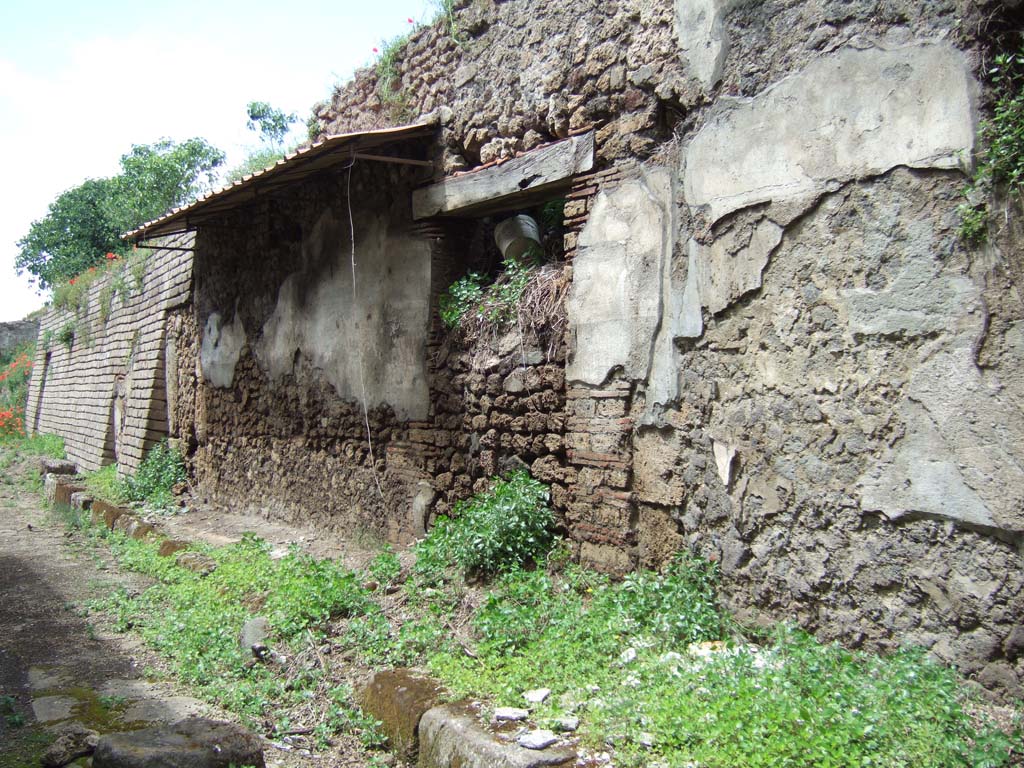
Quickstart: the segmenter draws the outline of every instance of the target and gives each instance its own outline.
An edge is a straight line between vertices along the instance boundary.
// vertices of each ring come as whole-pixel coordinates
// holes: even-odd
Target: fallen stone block
[[[239,725],[202,718],[188,718],[172,725],[156,726],[135,731],[105,735],[99,739],[93,755],[93,768],[227,768],[231,766],[265,768],[262,743],[260,739]]]
[[[103,525],[112,530],[115,523],[120,517],[129,511],[125,509],[111,504],[101,499],[94,499],[90,510],[93,524],[98,525]]]
[[[188,548],[189,542],[181,540],[171,539],[165,539],[160,545],[158,552],[158,556],[163,557],[168,557]]]
[[[75,493],[86,491],[86,487],[78,482],[77,476],[58,475],[54,492],[53,503],[56,505],[71,506],[71,496]]]
[[[359,702],[364,712],[382,722],[382,729],[387,736],[390,749],[402,759],[411,760],[415,758],[419,745],[418,729],[423,715],[439,703],[442,690],[440,685],[434,680],[408,669],[399,668],[377,672],[359,694]]]
[[[98,742],[98,733],[85,727],[82,723],[74,722],[65,727],[58,735],[56,739],[46,750],[40,758],[41,763],[44,768],[60,768],[73,762],[79,758],[93,754]]]
[[[423,714],[419,727],[419,768],[448,768],[453,765],[462,768],[541,768],[574,766],[577,758],[576,752],[568,746],[555,744],[544,749],[526,749],[511,741],[506,741],[480,723],[475,710],[467,704],[437,706]]]
[[[514,707],[499,707],[494,710],[494,718],[496,722],[511,722],[522,721],[528,719],[530,713],[526,709]]]
[[[264,617],[254,617],[244,623],[239,635],[239,645],[243,650],[251,652],[255,658],[262,659],[268,652],[267,640],[269,635],[269,621]]]
[[[76,464],[71,461],[44,457],[40,459],[40,475],[44,476],[48,474],[61,475],[75,475],[77,472]]]
[[[86,511],[90,510],[93,499],[91,495],[86,491],[80,491],[72,494],[71,497],[71,507],[77,510]]]
[[[549,730],[540,729],[527,732],[521,735],[517,739],[517,744],[522,747],[533,750],[543,750],[557,743],[559,738],[555,733]]]
[[[112,530],[119,531],[128,535],[128,529],[138,520],[134,515],[123,509],[120,514],[116,517],[111,526]]]
[[[43,479],[44,495],[47,503],[51,505],[54,503],[56,494],[57,484],[59,476],[57,474],[47,473]]]
[[[138,518],[134,518],[127,528],[125,533],[130,537],[137,540],[142,540],[155,533],[155,527]]]

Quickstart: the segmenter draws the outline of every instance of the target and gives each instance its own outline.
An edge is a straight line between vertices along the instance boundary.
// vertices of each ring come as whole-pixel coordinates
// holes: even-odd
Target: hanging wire
[[[362,348],[362,344],[357,344],[356,348],[365,428],[369,450],[370,467],[377,490],[382,502],[386,504],[381,484],[377,473],[370,425],[368,415]],[[351,198],[351,182],[352,170],[356,159],[354,154],[347,167],[346,200],[350,230],[351,250],[352,304],[354,315],[357,305],[356,264],[356,251],[354,225]]]

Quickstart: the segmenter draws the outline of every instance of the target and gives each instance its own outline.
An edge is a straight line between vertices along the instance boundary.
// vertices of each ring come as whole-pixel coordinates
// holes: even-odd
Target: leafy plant
[[[154,446],[148,451],[135,475],[128,478],[125,483],[125,495],[129,501],[143,502],[151,508],[166,511],[172,508],[174,503],[173,489],[177,484],[185,482],[187,478],[184,460],[179,451],[171,447],[166,438]]]
[[[249,175],[265,169],[273,165],[285,155],[285,151],[281,148],[266,146],[249,153],[241,163],[226,174],[225,181],[229,183],[237,181]]]
[[[0,435],[0,440],[5,454],[0,461],[0,469],[4,468],[14,461],[22,458],[36,456],[46,456],[59,459],[65,458],[64,441],[60,436],[55,435],[35,433],[29,434],[22,423],[22,431],[4,436]],[[29,486],[37,490],[42,488],[41,479],[36,475]],[[0,413],[0,421],[4,414]]]
[[[547,505],[548,488],[524,471],[516,471],[494,482],[491,490],[455,504],[452,518],[440,518],[424,543],[417,548],[417,566],[422,570],[453,564],[468,572],[492,573],[512,569],[547,554],[553,542],[551,528],[553,521],[551,510]]]
[[[448,33],[452,40],[460,47],[465,47],[465,41],[462,37],[455,16],[455,0],[432,0],[437,10],[435,21],[439,19],[443,21],[448,29]]]
[[[251,130],[258,132],[262,140],[270,146],[280,148],[292,124],[298,120],[296,113],[286,113],[282,110],[272,107],[269,103],[260,101],[250,101],[246,107],[248,118],[247,127]]]
[[[530,272],[527,262],[506,258],[503,262],[503,272],[488,290],[484,303],[486,318],[492,322],[502,324],[509,322],[513,317],[529,281]]]
[[[24,437],[25,432],[24,416],[35,348],[34,343],[30,342],[22,345],[0,360],[0,433],[0,437]]]
[[[1019,198],[1024,190],[1024,46],[1019,52],[998,54],[989,73],[995,100],[992,117],[982,123],[980,140],[982,147],[975,176],[966,193],[970,201],[957,207],[961,220],[959,232],[962,239],[969,244],[981,244],[987,239],[990,214],[990,200],[996,188],[1002,188]],[[976,202],[971,202],[969,198],[981,198]]]
[[[367,565],[366,570],[368,576],[382,586],[386,586],[395,583],[401,573],[402,568],[398,557],[391,547],[386,547]]]
[[[227,172],[224,180],[228,183],[235,182],[249,175],[265,169],[273,165],[287,154],[285,140],[293,124],[299,120],[295,113],[287,113],[263,101],[252,101],[247,104],[247,128],[260,134],[261,146],[249,152],[244,160],[236,167]]]
[[[116,464],[110,464],[94,472],[86,474],[84,481],[85,486],[94,497],[107,501],[113,504],[123,504],[130,500],[126,483],[118,475],[118,468]]]
[[[273,722],[278,733],[291,729],[293,716],[312,716],[314,737],[323,745],[334,732],[352,733],[370,747],[383,743],[375,721],[357,710],[350,685],[333,685],[320,665],[297,664],[291,667],[275,664],[252,666],[252,655],[238,645],[238,634],[255,608],[270,621],[272,647],[289,656],[322,644],[325,626],[331,618],[359,616],[378,611],[356,574],[331,560],[316,560],[294,548],[279,559],[271,559],[268,543],[248,533],[236,544],[216,548],[200,546],[196,548],[216,564],[214,571],[202,576],[177,565],[172,558],[159,557],[157,542],[135,540],[98,526],[89,531],[108,544],[119,563],[149,576],[158,582],[137,596],[121,591],[91,605],[93,609],[110,612],[119,631],[133,630],[167,659],[177,676],[203,697],[237,713],[250,724]]]
[[[58,196],[50,205],[46,216],[32,224],[26,236],[18,241],[19,253],[14,263],[19,273],[28,272],[41,288],[53,287],[70,280],[103,263],[106,254],[125,255],[129,246],[119,237],[122,233],[158,216],[173,207],[194,199],[213,183],[213,170],[223,163],[224,154],[199,137],[179,143],[166,139],[147,145],[135,145],[121,159],[121,172],[112,178],[90,179]]]
[[[452,283],[439,300],[439,310],[442,320],[447,327],[451,328],[457,325],[462,318],[479,307],[484,294],[484,279],[482,275],[476,272],[471,272]]]
[[[65,346],[69,352],[72,348],[76,333],[74,322],[69,321],[64,323],[57,333],[56,337],[58,342]]]
[[[377,83],[377,93],[382,102],[389,105],[404,106],[404,100],[401,87],[401,78],[398,69],[398,61],[409,40],[409,34],[404,34],[382,42],[379,49],[374,49],[379,55],[376,65]]]

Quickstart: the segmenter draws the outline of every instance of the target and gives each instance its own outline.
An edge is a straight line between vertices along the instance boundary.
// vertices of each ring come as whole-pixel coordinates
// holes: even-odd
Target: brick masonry
[[[138,467],[148,449],[168,433],[168,405],[165,378],[165,348],[168,313],[191,302],[192,260],[190,235],[169,238],[148,256],[140,285],[125,266],[119,291],[112,273],[90,285],[84,311],[78,313],[51,307],[41,318],[34,369],[26,411],[26,425],[34,431],[63,436],[68,456],[83,471],[92,471],[116,461],[123,472],[131,473]],[[61,340],[74,334],[69,346]]]

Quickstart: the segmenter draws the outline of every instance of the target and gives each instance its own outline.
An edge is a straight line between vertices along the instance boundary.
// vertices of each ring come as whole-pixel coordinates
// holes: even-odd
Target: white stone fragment
[[[541,688],[537,689],[532,689],[524,692],[523,696],[526,701],[531,704],[540,704],[550,695],[551,691],[549,688]]]
[[[517,742],[521,747],[533,750],[542,750],[554,744],[558,741],[558,736],[551,731],[543,729],[532,731],[518,737]]]
[[[494,719],[499,722],[509,722],[522,721],[527,719],[529,715],[529,711],[523,708],[511,707],[497,707],[494,712]]]
[[[559,731],[566,732],[574,732],[579,729],[580,719],[575,716],[563,716],[556,721],[556,727]]]
[[[728,487],[731,481],[731,477],[733,462],[736,452],[735,447],[717,441],[713,441],[713,449],[718,475],[725,486]]]
[[[623,651],[620,655],[620,664],[628,664],[635,660],[637,656],[637,652],[634,648],[630,647]]]

